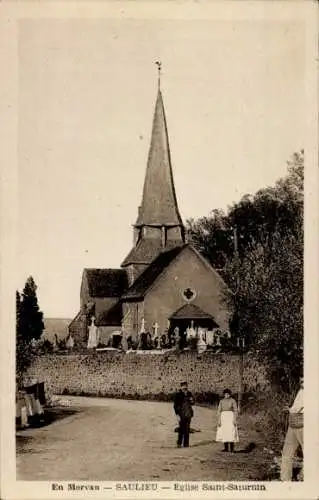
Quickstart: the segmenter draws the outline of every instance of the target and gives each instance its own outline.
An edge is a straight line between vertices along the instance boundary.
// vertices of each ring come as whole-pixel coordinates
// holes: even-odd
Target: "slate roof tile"
[[[89,293],[91,297],[120,297],[127,288],[128,284],[127,274],[125,270],[121,269],[86,269],[87,281],[88,281]]]

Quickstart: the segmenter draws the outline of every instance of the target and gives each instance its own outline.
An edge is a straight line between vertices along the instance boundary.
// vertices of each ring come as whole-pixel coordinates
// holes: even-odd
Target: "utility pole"
[[[238,412],[240,412],[241,407],[242,403],[243,385],[244,364],[244,350],[245,344],[244,337],[239,337],[239,346],[240,352],[239,373],[239,382],[238,403]]]
[[[240,412],[241,407],[242,403],[243,385],[244,360],[244,336],[239,336],[237,340],[237,346],[239,349],[240,354],[239,365],[239,378],[238,401],[238,412]],[[238,242],[238,237],[237,228],[235,225],[234,230],[234,249],[236,281],[235,300],[235,311],[238,315],[238,306],[239,284],[239,265]],[[238,322],[237,323],[237,328],[240,321],[239,317],[237,317]]]

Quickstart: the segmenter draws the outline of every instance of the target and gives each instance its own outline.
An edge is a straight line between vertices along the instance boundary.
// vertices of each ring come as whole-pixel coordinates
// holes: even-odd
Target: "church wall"
[[[182,240],[181,228],[179,227],[173,227],[171,228],[167,228],[166,235],[167,242],[168,241],[172,241],[170,240],[178,241]]]
[[[121,330],[121,327],[119,326],[99,326],[98,329],[98,333],[99,343],[106,345],[107,345],[110,338],[113,332]]]
[[[161,240],[162,236],[162,232],[161,228],[148,226],[145,226],[143,229],[143,234],[144,238],[152,238]]]
[[[131,305],[127,303],[123,303],[122,308],[123,312],[122,327],[124,331],[127,335],[131,335],[132,325],[131,326],[132,321],[131,316],[132,312],[130,306]]]
[[[87,331],[86,318],[85,314],[81,313],[72,321],[72,322],[69,326],[69,332],[72,336],[75,342],[75,345],[79,346],[83,346],[86,345],[87,341]]]
[[[131,264],[127,266],[126,267],[126,268],[128,279],[129,286],[131,286],[138,277],[148,266],[145,264]]]
[[[238,391],[239,356],[234,354],[214,354],[209,352],[199,355],[195,352],[187,352],[167,355],[151,354],[121,353],[113,351],[94,352],[87,350],[85,354],[79,353],[42,355],[34,358],[26,376],[45,382],[45,387],[49,394],[65,394],[101,396],[140,399],[161,399],[170,398],[179,387],[179,382],[186,379],[197,400],[207,400],[213,394],[221,395],[226,386],[235,393]],[[269,386],[265,372],[265,367],[256,360],[251,353],[244,356],[244,364],[245,368],[243,376],[244,392],[265,391]]]
[[[109,309],[118,302],[118,298],[109,297],[107,298],[92,298],[92,301],[96,302],[95,303],[95,311],[96,317],[103,312]]]
[[[127,273],[128,281],[128,285],[131,286],[135,280],[135,266],[131,264],[125,268]]]
[[[141,301],[137,303],[137,332],[140,332],[141,324],[143,317],[145,321],[144,314],[145,309],[144,306],[144,301]],[[146,324],[145,327],[146,331],[150,331],[149,327],[150,326]]]
[[[75,341],[76,345],[86,345],[88,336],[88,328],[86,316],[84,313],[80,313],[72,322],[69,328],[69,332],[71,333]],[[110,308],[116,303],[118,299],[114,298],[91,298],[90,301],[95,303],[95,313],[96,317],[101,313],[106,310]],[[106,330],[103,329],[103,339],[108,338],[111,332],[120,328],[115,326],[110,327],[106,327]]]
[[[84,270],[82,277],[80,293],[80,301],[82,311],[84,307],[90,300],[90,298],[88,285],[86,273]]]
[[[137,339],[137,333],[140,331],[141,321],[144,315],[144,307],[143,300],[139,302],[129,302],[123,303],[123,322],[122,324],[126,335],[131,335],[133,339]]]
[[[228,329],[228,325],[230,312],[223,298],[223,290],[225,285],[205,263],[190,248],[186,248],[172,263],[160,279],[156,282],[151,290],[147,294],[145,298],[145,318],[147,322],[158,322],[160,326],[160,331],[163,332],[167,327],[167,320],[176,310],[188,302],[183,299],[182,292],[188,287],[192,289],[196,292],[196,297],[191,302],[213,316],[222,329]]]

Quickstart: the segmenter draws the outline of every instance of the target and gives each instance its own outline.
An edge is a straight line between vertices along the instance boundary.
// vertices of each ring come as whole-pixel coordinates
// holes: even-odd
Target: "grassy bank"
[[[245,402],[243,408],[243,417],[246,423],[260,435],[261,439],[265,444],[264,448],[265,454],[270,459],[270,463],[262,479],[267,480],[278,480],[280,471],[281,455],[288,424],[288,412],[282,409],[291,403],[291,399],[287,394],[274,392],[255,395],[246,395]],[[293,473],[293,480],[298,481],[303,479],[302,465],[303,457],[302,450],[298,449],[294,462]]]
[[[288,395],[270,392],[272,393],[250,394],[246,394],[243,402],[243,406],[242,410],[247,420],[256,431],[261,434],[268,444],[268,448],[277,453],[281,452],[287,427],[288,419],[288,412],[282,409],[289,404],[290,400]]]

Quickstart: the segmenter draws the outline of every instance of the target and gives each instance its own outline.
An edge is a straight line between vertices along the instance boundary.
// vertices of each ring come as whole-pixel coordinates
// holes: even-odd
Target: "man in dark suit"
[[[174,409],[176,414],[180,420],[179,425],[177,446],[180,447],[183,445],[185,447],[189,447],[189,440],[190,426],[191,420],[193,416],[193,410],[192,405],[194,405],[194,399],[190,391],[188,391],[188,387],[187,382],[182,382],[180,390],[176,394],[174,398]]]

